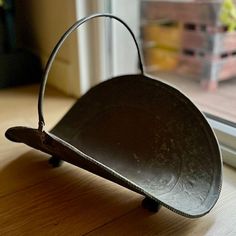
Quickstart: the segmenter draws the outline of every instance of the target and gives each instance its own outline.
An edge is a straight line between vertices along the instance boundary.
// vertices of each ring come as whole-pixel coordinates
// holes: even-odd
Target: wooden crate
[[[234,64],[236,60],[236,32],[227,32],[226,27],[220,23],[219,19],[222,1],[186,2],[142,1],[141,8],[141,16],[143,24],[152,24],[161,20],[166,20],[175,21],[182,25],[181,35],[180,40],[178,62],[176,67],[178,72],[195,77],[199,78],[204,87],[211,90],[216,89],[218,81],[231,78],[236,75],[236,70]],[[168,35],[166,35],[166,44],[168,44]],[[144,37],[144,41],[150,39]]]

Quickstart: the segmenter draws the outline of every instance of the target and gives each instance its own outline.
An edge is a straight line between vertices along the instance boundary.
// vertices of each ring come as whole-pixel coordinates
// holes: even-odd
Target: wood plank
[[[34,168],[31,172],[32,161],[28,163],[28,171],[22,170],[21,176],[16,179],[14,175],[4,179],[9,184],[15,181],[20,183],[19,179],[32,179],[36,182],[33,186],[29,186],[9,195],[0,198],[0,235],[51,235],[59,233],[61,235],[81,235],[134,209],[140,204],[141,196],[126,189],[94,175],[74,166],[70,165],[70,171],[63,171],[64,166],[58,168],[57,172],[62,171],[61,173],[56,175],[50,179],[45,179],[38,184],[37,177],[34,173]],[[42,175],[48,172],[55,171],[45,167],[45,163],[40,162],[38,167]],[[13,172],[10,166],[3,171]]]
[[[223,189],[219,201],[213,210],[207,215],[198,219],[188,219],[178,215],[164,208],[162,208],[158,214],[151,214],[140,207],[127,215],[89,233],[88,236],[103,235],[154,235],[171,235],[180,236],[187,235],[185,236],[200,235],[213,235],[217,236],[226,235],[236,235],[236,230],[235,226],[236,218],[236,179],[235,170],[225,166]]]
[[[214,1],[215,2],[207,1],[208,2],[200,1],[185,1],[187,2],[181,1],[142,1],[141,6],[141,12],[142,18],[150,20],[167,19],[176,20],[180,22],[184,22],[202,24],[216,25],[218,22],[218,17],[221,5],[221,3]]]

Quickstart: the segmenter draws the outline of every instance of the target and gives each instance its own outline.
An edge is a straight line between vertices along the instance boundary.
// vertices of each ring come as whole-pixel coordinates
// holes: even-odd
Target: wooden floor
[[[161,72],[155,74],[155,76],[162,79],[165,83],[165,81],[181,90],[183,92],[203,111],[210,113],[223,118],[232,122],[236,123],[236,78],[229,80],[220,82],[217,90],[213,92],[208,92],[202,89],[198,80],[196,80],[182,76]]]
[[[31,86],[23,88],[5,90],[0,92],[0,105],[1,109],[0,124],[0,235],[18,236],[57,235],[113,235],[172,235],[177,236],[190,235],[203,236],[201,235],[217,236],[236,235],[236,170],[224,165],[224,179],[222,193],[216,205],[208,215],[198,219],[188,219],[178,215],[163,207],[158,214],[151,214],[140,206],[143,197],[133,192],[69,164],[64,163],[60,168],[51,168],[47,162],[49,156],[24,145],[10,142],[3,136],[6,128],[18,125],[24,125],[37,128],[37,102],[36,97],[37,87]],[[73,103],[74,99],[61,96],[58,92],[48,88],[48,94],[45,105],[45,109],[47,129],[51,128]]]

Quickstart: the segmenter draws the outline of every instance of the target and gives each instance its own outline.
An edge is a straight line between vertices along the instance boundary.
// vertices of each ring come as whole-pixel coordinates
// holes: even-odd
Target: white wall
[[[74,0],[67,1],[61,0],[16,0],[16,12],[18,35],[22,45],[23,46],[33,51],[41,57],[43,64],[45,64],[53,48],[66,29],[74,23],[76,19],[75,2]],[[72,34],[66,41],[59,52],[53,64],[52,69],[49,75],[49,83],[55,87],[63,91],[68,94],[77,95],[80,90],[79,77],[79,73],[77,47],[76,34]]]

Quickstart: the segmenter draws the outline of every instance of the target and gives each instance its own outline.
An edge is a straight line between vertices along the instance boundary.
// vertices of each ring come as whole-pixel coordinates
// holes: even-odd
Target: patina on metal
[[[215,204],[220,194],[222,178],[222,163],[218,143],[211,128],[203,115],[189,99],[178,90],[158,80],[145,75],[137,42],[131,30],[121,19],[109,14],[95,14],[80,20],[67,30],[55,47],[47,63],[39,94],[38,110],[39,118],[39,125],[38,129],[23,127],[14,127],[7,130],[6,137],[12,141],[24,143],[28,145],[51,155],[50,163],[56,167],[63,160],[105,178],[145,196],[143,206],[155,212],[162,205],[177,213],[190,218],[203,216],[210,211]],[[140,74],[119,76],[108,80],[94,87],[81,97],[50,132],[44,131],[43,100],[48,74],[55,56],[68,35],[85,22],[96,17],[107,17],[115,19],[122,23],[132,35],[138,51],[138,56],[141,72]]]

